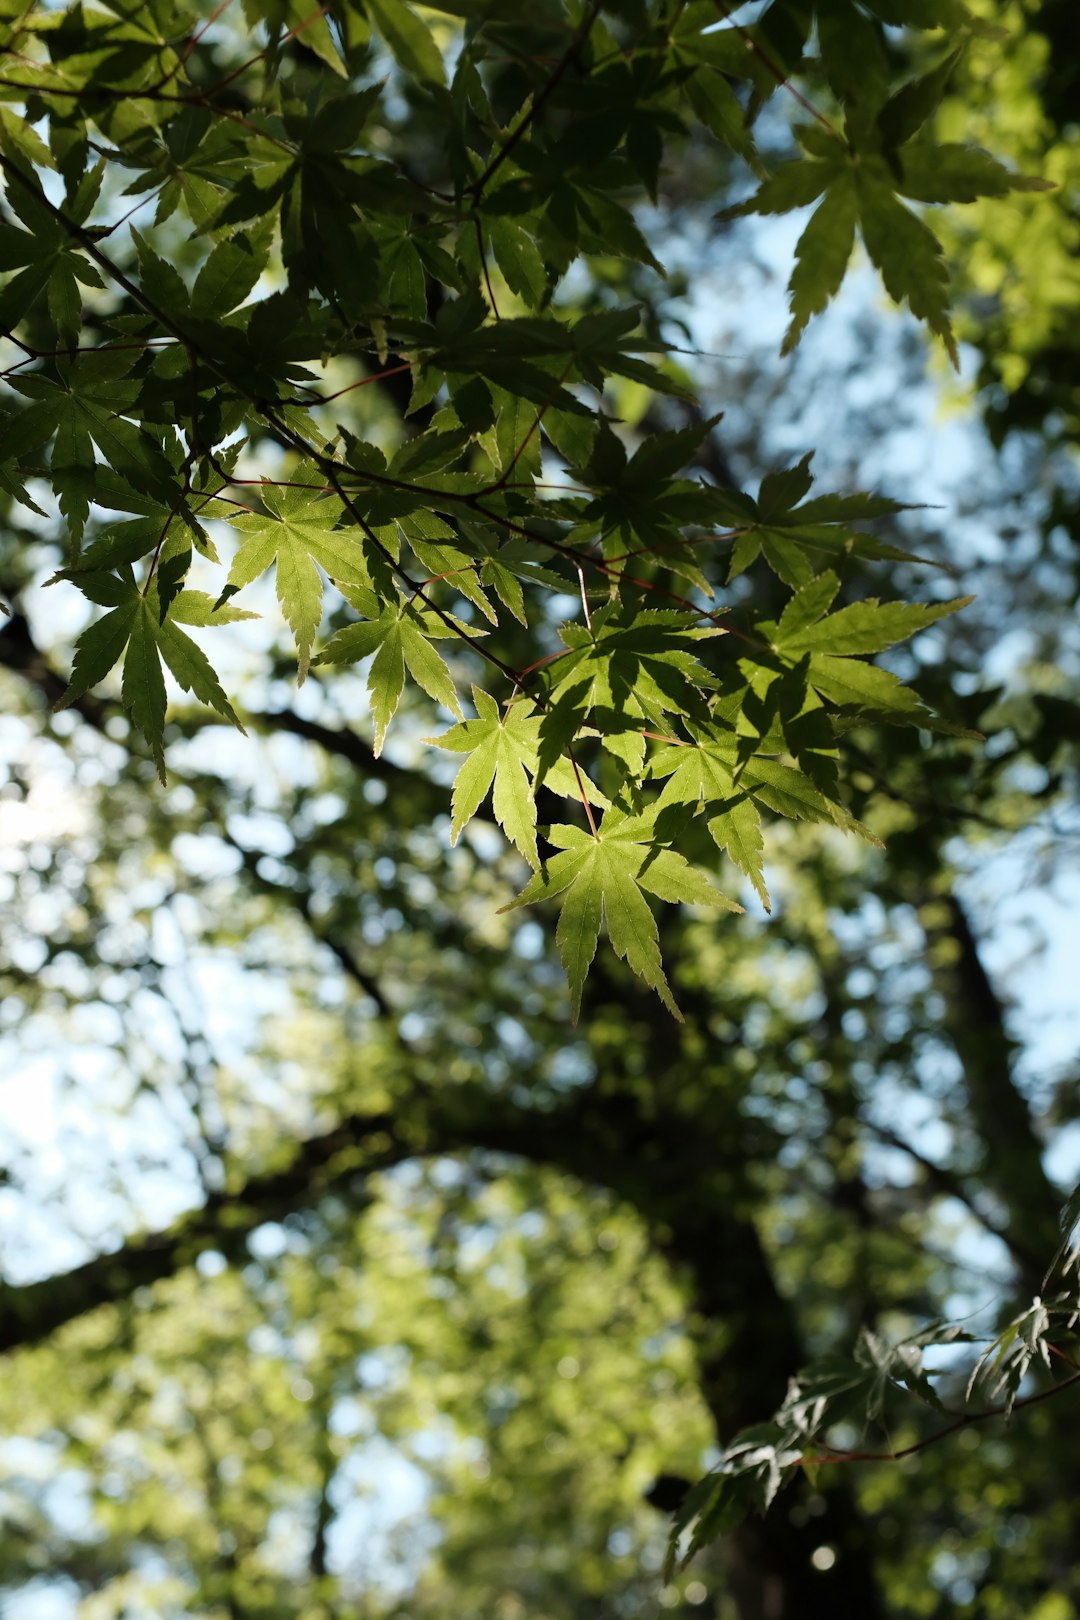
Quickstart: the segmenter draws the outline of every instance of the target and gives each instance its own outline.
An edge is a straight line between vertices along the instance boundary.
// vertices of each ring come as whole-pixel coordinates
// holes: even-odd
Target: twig
[[[713,0],[716,8],[724,18],[740,36],[750,52],[757,56],[776,80],[779,86],[784,89],[834,138],[838,140],[842,138],[829,119],[823,114],[792,84],[782,68],[744,26],[734,21],[725,0]]]
[[[1027,1408],[1055,1397],[1080,1382],[1080,1370],[1070,1377],[1041,1391],[1014,1401],[1010,1406],[995,1407],[980,1411],[958,1414],[953,1421],[920,1440],[898,1449],[877,1452],[865,1451],[835,1451],[830,1448],[821,1454],[808,1454],[799,1459],[799,1463],[812,1465],[861,1463],[876,1461],[899,1461],[925,1450],[957,1431],[995,1418],[1008,1417],[1012,1412]]]
[[[488,183],[535,121],[541,110],[552,95],[571,66],[577,59],[600,12],[602,0],[593,0],[569,46],[551,75],[518,124],[495,154],[479,177],[468,188],[469,193],[478,200]]]

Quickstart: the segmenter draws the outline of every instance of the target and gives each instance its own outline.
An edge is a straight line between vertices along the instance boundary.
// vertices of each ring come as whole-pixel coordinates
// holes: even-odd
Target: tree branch
[[[530,1109],[478,1088],[445,1085],[434,1090],[415,1080],[397,1110],[347,1116],[329,1130],[300,1141],[286,1167],[239,1179],[235,1161],[227,1167],[227,1186],[164,1230],[133,1237],[114,1252],[100,1255],[65,1273],[25,1285],[0,1284],[0,1353],[41,1342],[61,1326],[101,1306],[123,1302],[136,1290],[172,1276],[212,1249],[234,1259],[242,1255],[248,1235],[261,1225],[315,1204],[331,1190],[345,1190],[356,1203],[367,1196],[363,1184],[374,1174],[412,1159],[478,1150],[516,1155],[534,1162],[556,1165],[601,1183],[604,1158],[594,1140],[587,1164],[580,1148],[588,1089],[557,1110]]]
[[[901,1134],[880,1122],[864,1116],[860,1120],[860,1125],[878,1139],[906,1155],[923,1171],[927,1185],[943,1197],[953,1198],[961,1202],[988,1233],[1004,1242],[1008,1241],[1007,1230],[993,1221],[979,1208],[971,1190],[966,1186],[964,1177],[924,1155]]]
[[[897,1449],[878,1451],[842,1451],[829,1448],[822,1452],[807,1455],[800,1461],[804,1464],[820,1465],[833,1464],[848,1464],[881,1461],[899,1461],[928,1449],[960,1430],[998,1418],[1006,1420],[1014,1413],[1053,1398],[1080,1383],[1080,1370],[1068,1377],[1030,1395],[1016,1399],[1008,1405],[954,1414],[953,1420],[919,1440]]]
[[[28,619],[15,607],[8,616],[0,620],[0,665],[25,678],[45,699],[51,708],[62,696],[68,684],[52,666],[33,638]],[[104,731],[106,718],[118,709],[92,694],[86,693],[68,705],[97,730]]]
[[[983,965],[967,912],[954,891],[944,897],[947,919],[942,935],[952,957],[942,962],[950,1033],[962,1067],[973,1122],[984,1144],[983,1175],[987,1184],[1005,1205],[1008,1218],[1001,1231],[1032,1293],[1039,1292],[1047,1256],[1055,1250],[1059,1238],[1058,1215],[1061,1197],[1047,1176],[1042,1161],[1042,1151],[1026,1100],[1016,1086],[1012,1070],[1015,1044],[1007,1029],[1004,1008]]]
[[[347,976],[375,1005],[381,1016],[392,1024],[397,1016],[377,980],[360,965],[354,954],[344,942],[319,925],[313,911],[310,896],[301,890],[268,878],[258,870],[263,852],[243,846],[225,827],[219,832],[223,842],[237,854],[250,881],[258,889],[284,901],[300,913],[314,938],[330,950]]]

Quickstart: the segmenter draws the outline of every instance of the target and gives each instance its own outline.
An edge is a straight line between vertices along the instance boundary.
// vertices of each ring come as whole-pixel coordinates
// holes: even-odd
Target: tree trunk
[[[1015,1045],[1007,1029],[1004,1009],[985,969],[966,911],[954,892],[946,897],[948,923],[937,945],[946,947],[947,957],[938,969],[947,1001],[949,1026],[954,1048],[961,1062],[971,1119],[982,1143],[981,1178],[1003,1205],[1007,1217],[1001,1232],[1018,1268],[1024,1291],[1031,1297],[1041,1291],[1042,1280],[1059,1240],[1058,1211],[1061,1199],[1044,1171],[1041,1146],[1026,1102],[1015,1081],[1013,1070]]]
[[[669,1211],[667,1253],[687,1277],[700,1356],[702,1391],[714,1421],[719,1444],[729,1441],[737,1430],[767,1418],[781,1403],[789,1381],[805,1359],[790,1304],[779,1294],[755,1225],[712,1202],[687,1200],[673,1221]],[[732,1596],[741,1620],[837,1620],[875,1620],[886,1615],[875,1577],[868,1530],[857,1511],[851,1491],[843,1482],[816,1491],[804,1480],[782,1492],[766,1517],[746,1520],[726,1542]]]

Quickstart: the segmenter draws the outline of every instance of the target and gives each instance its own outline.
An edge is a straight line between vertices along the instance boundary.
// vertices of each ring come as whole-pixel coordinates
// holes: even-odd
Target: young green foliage
[[[332,496],[323,499],[320,486],[308,483],[309,468],[298,468],[286,487],[265,485],[261,492],[266,514],[251,512],[234,519],[233,527],[243,539],[230,568],[223,601],[275,565],[277,597],[297,642],[298,680],[302,683],[310,664],[312,644],[321,620],[322,583],[316,562],[337,582],[363,585],[368,583],[368,572],[355,532],[337,531],[344,504]]]
[[[843,738],[852,725],[948,724],[871,657],[958,607],[846,600],[830,615],[843,564],[918,561],[863,526],[899,515],[900,504],[873,494],[811,494],[809,459],[763,478],[756,497],[703,476],[719,418],[698,407],[699,378],[662,336],[662,256],[648,236],[646,205],[663,209],[687,156],[747,164],[762,184],[736,214],[816,208],[796,248],[787,349],[840,287],[858,230],[890,293],[952,346],[946,266],[933,231],[908,204],[950,204],[1035,187],[974,146],[934,143],[932,117],[975,18],[961,3],[776,0],[749,29],[706,0],[428,6],[383,0],[311,14],[296,0],[243,0],[242,20],[219,8],[212,25],[170,0],[136,0],[123,8],[22,8],[3,25],[14,71],[0,86],[0,321],[11,347],[0,381],[0,484],[63,534],[69,565],[53,577],[101,610],[78,639],[67,704],[120,673],[119,696],[163,771],[167,668],[182,688],[233,722],[231,700],[183,625],[231,623],[227,599],[271,574],[303,678],[365,662],[372,748],[380,754],[409,677],[426,701],[460,718],[437,744],[466,755],[453,790],[452,839],[485,802],[534,875],[519,903],[552,896],[575,1009],[603,925],[616,952],[670,1005],[651,901],[729,905],[671,845],[681,838],[730,858],[767,907],[763,811],[864,832],[844,804]],[[757,112],[793,78],[814,119],[795,128],[802,155],[765,176],[753,136]],[[729,585],[761,560],[791,596],[768,620]],[[577,823],[537,829],[537,794],[569,796]],[[581,261],[607,280],[597,298],[580,301],[566,272]],[[228,524],[237,542],[222,573],[208,523]],[[421,169],[401,136],[401,107],[423,129]],[[474,683],[476,718],[461,718],[460,681]],[[938,66],[914,73],[932,28]],[[642,402],[632,430],[618,419],[628,398]],[[656,288],[644,310],[628,287]]]
[[[935,1321],[893,1345],[866,1327],[860,1333],[852,1354],[823,1357],[792,1379],[783,1402],[772,1416],[734,1436],[713,1469],[688,1491],[671,1522],[664,1577],[687,1565],[703,1547],[731,1531],[751,1513],[767,1514],[781,1489],[805,1471],[813,1481],[827,1470],[868,1461],[898,1461],[950,1439],[960,1429],[994,1420],[1011,1420],[1017,1408],[1044,1401],[1075,1383],[1075,1331],[1080,1305],[1074,1277],[1076,1254],[1068,1242],[1078,1210],[1078,1187],[1061,1213],[1067,1242],[1051,1260],[1044,1284],[1055,1289],[1030,1301],[995,1335],[985,1341],[954,1323]],[[955,1375],[955,1362],[936,1367],[926,1359],[928,1351],[980,1344],[985,1346],[972,1357],[959,1411],[954,1397],[947,1406],[941,1392]],[[933,1425],[917,1439],[898,1448],[892,1437],[898,1415],[917,1419],[920,1407]],[[864,1436],[857,1449],[845,1450],[831,1439],[838,1426]],[[1042,1369],[1048,1380],[1041,1389],[1021,1397],[1020,1390],[1033,1369]],[[1074,1370],[1049,1382],[1057,1364]],[[882,1435],[877,1445],[865,1439],[869,1429]]]
[[[206,593],[182,590],[174,595],[164,616],[157,586],[140,591],[129,568],[122,568],[119,574],[94,574],[80,579],[81,590],[92,601],[110,609],[83,632],[76,643],[72,679],[56,705],[59,710],[68,707],[104,679],[123,655],[122,703],[151,749],[161,780],[165,781],[164,736],[166,693],[163,664],[181,687],[243,731],[243,727],[202,649],[177,626],[184,623],[204,627],[254,616],[229,608],[216,610]]]
[[[387,729],[403,693],[406,668],[416,683],[436,702],[460,715],[461,711],[451,674],[440,654],[431,646],[430,637],[454,636],[453,622],[447,625],[430,613],[425,615],[406,597],[383,607],[371,592],[354,590],[346,592],[353,605],[372,614],[367,620],[345,626],[333,637],[319,657],[319,664],[352,664],[373,655],[368,677],[368,690],[375,727],[374,753],[380,755]]]
[[[948,724],[936,718],[894,674],[857,657],[883,651],[967,605],[970,596],[933,604],[880,603],[873,599],[852,603],[833,614],[826,612],[840,589],[839,577],[827,570],[794,594],[778,622],[760,621],[757,627],[789,667],[805,663],[807,685],[824,701],[855,714],[837,716],[836,725],[845,727],[870,717],[948,729]]]
[[[602,921],[613,949],[658,995],[676,1018],[682,1018],[662,969],[656,923],[643,891],[671,903],[684,902],[735,912],[743,909],[714,888],[704,873],[697,872],[677,852],[656,846],[655,829],[646,818],[628,817],[612,808],[594,833],[563,824],[548,828],[547,839],[557,850],[506,910],[511,910],[548,898],[559,898],[560,913],[556,939],[569,982],[574,1018],[578,1015],[585,978],[594,956]]]
[[[933,72],[905,84],[876,106],[871,84],[861,97],[849,86],[844,134],[825,123],[801,125],[795,131],[806,156],[781,166],[749,200],[728,211],[726,218],[748,213],[785,213],[821,200],[799,239],[789,290],[792,319],[781,352],[791,352],[812,315],[820,313],[837,293],[846,272],[857,230],[893,301],[904,303],[942,339],[955,366],[959,361],[949,316],[948,271],[940,243],[926,222],[899,199],[933,203],[962,203],[1011,191],[1046,189],[1047,181],[1012,173],[983,150],[954,144],[941,146],[919,136],[944,96],[958,53],[952,53]]]
[[[493,697],[476,687],[473,692],[478,719],[464,722],[436,739],[440,747],[469,754],[455,780],[452,802],[451,839],[455,844],[465,826],[491,792],[493,811],[507,836],[535,871],[540,866],[536,835],[536,808],[530,775],[535,778],[538,766],[540,718],[528,701],[512,705],[503,718]]]

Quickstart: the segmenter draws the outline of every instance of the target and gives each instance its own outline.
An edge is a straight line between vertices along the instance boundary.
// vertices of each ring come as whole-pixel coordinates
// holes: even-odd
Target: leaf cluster
[[[1048,1399],[1080,1382],[1075,1339],[1080,1310],[1075,1278],[1077,1251],[1072,1240],[1080,1201],[1078,1187],[1062,1210],[1063,1243],[1051,1261],[1045,1284],[1059,1285],[1047,1298],[1036,1296],[983,1345],[960,1380],[955,1347],[977,1345],[980,1339],[957,1324],[937,1320],[892,1345],[864,1327],[852,1354],[822,1357],[791,1381],[783,1404],[770,1419],[736,1434],[712,1470],[691,1488],[674,1517],[668,1544],[667,1570],[685,1566],[703,1547],[735,1528],[750,1512],[767,1513],[780,1490],[801,1471],[814,1478],[829,1467],[905,1458],[933,1446],[965,1427],[1013,1415],[1014,1410]],[[937,1427],[897,1446],[896,1426],[914,1407],[935,1415]],[[866,1443],[865,1435],[872,1430],[889,1436],[886,1450]],[[930,1350],[946,1351],[947,1356],[937,1368],[926,1361]],[[957,1388],[959,1405],[945,1402],[949,1388]],[[864,1437],[857,1447],[850,1442],[852,1432]]]
[[[796,252],[788,348],[841,284],[857,228],[890,293],[951,345],[945,266],[931,227],[908,204],[958,203],[1030,185],[975,148],[935,145],[925,131],[974,19],[962,4],[774,4],[753,28],[721,20],[708,0],[549,0],[535,7],[369,0],[308,13],[298,0],[243,0],[243,26],[160,0],[18,12],[4,24],[9,54],[1,80],[0,318],[13,356],[2,371],[3,488],[63,529],[69,563],[55,578],[99,610],[76,641],[68,704],[122,668],[118,695],[164,776],[168,679],[229,723],[241,722],[207,657],[189,633],[251,617],[230,601],[271,575],[302,680],[363,666],[376,754],[407,691],[459,720],[437,743],[466,757],[453,792],[455,839],[491,792],[496,819],[535,873],[515,905],[554,898],[575,1010],[599,934],[675,1010],[661,964],[654,901],[738,908],[711,884],[722,852],[768,906],[761,812],[862,830],[844,804],[842,741],[849,729],[882,722],[949,727],[874,657],[963,605],[838,599],[847,563],[912,560],[865,526],[901,510],[877,494],[811,494],[810,460],[764,478],[756,496],[710,482],[698,469],[718,424],[698,411],[694,378],[641,307],[614,297],[579,308],[564,278],[575,261],[620,263],[647,277],[665,273],[642,222],[689,150],[703,146],[764,176],[741,212],[784,212],[818,202]],[[768,173],[754,141],[757,114],[793,75],[842,111],[843,133],[824,111],[794,131],[804,155]],[[790,594],[773,617],[716,596],[762,561]],[[383,398],[408,379],[401,429],[364,436],[356,392],[371,384]],[[542,789],[576,802],[575,821],[544,827],[536,810]],[[921,77],[895,71],[931,30],[940,62]],[[640,431],[620,421],[616,401],[631,386],[652,402]],[[416,165],[403,140],[402,104],[426,133]],[[547,626],[568,601],[582,604],[552,652]],[[848,32],[866,71],[846,72]],[[473,686],[475,718],[465,718],[460,695]]]

